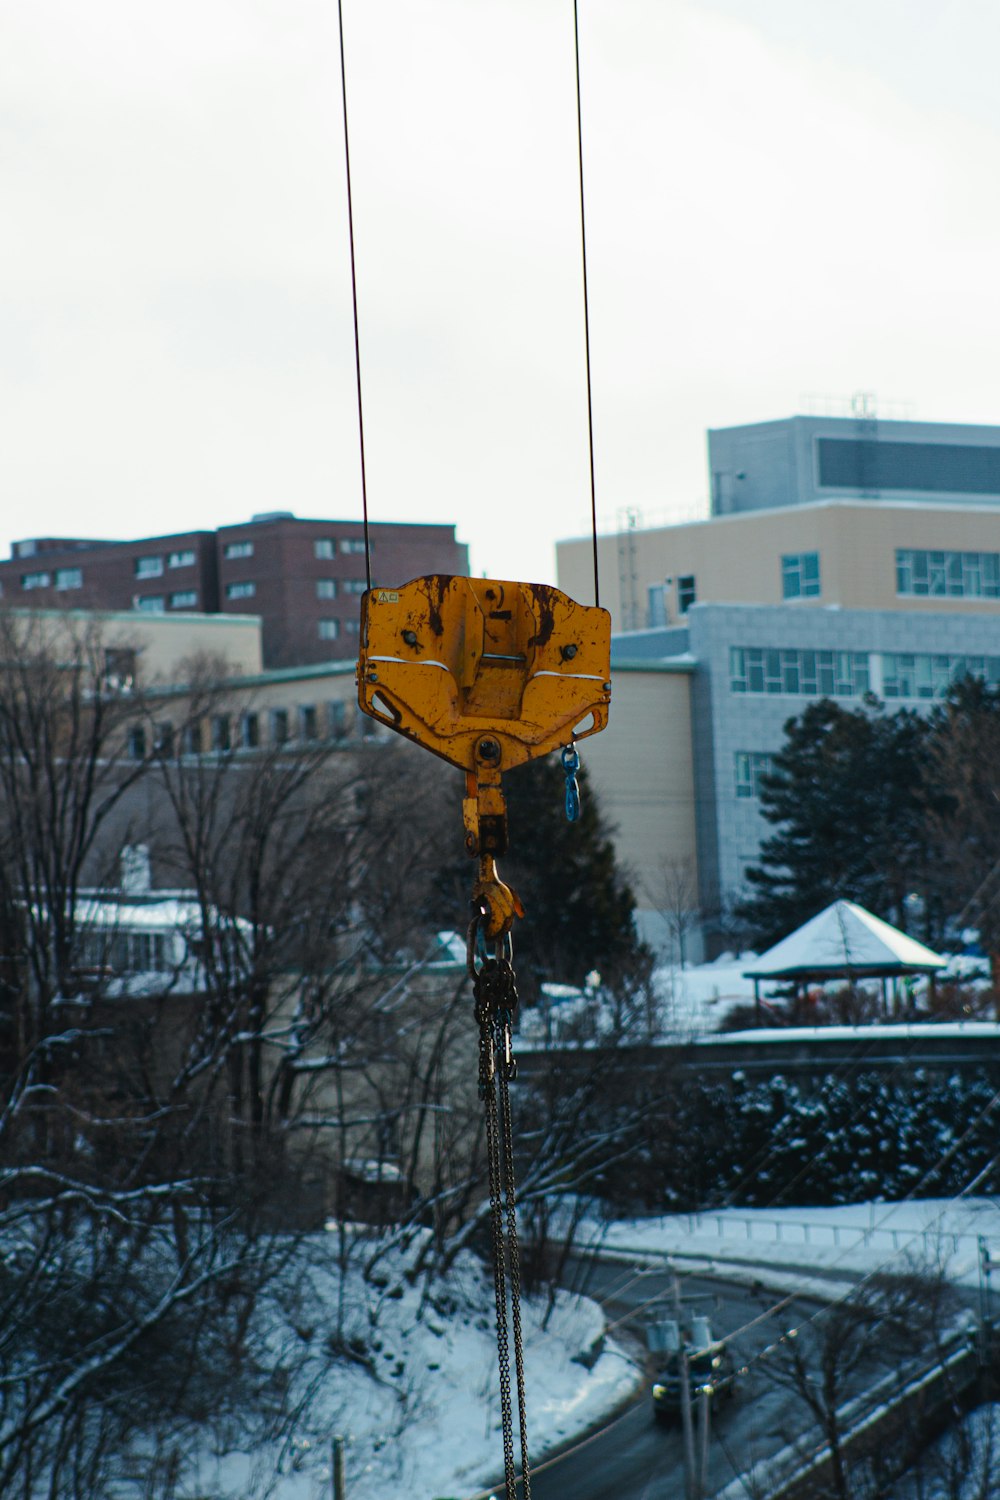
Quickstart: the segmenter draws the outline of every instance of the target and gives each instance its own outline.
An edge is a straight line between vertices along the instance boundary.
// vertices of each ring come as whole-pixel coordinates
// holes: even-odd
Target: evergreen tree
[[[944,702],[931,715],[925,779],[925,793],[931,837],[935,849],[933,898],[937,907],[962,925],[978,929],[985,950],[993,956],[995,976],[1000,976],[1000,836],[1000,686],[991,686],[979,678],[967,677],[953,686]]]
[[[502,877],[515,888],[525,908],[525,918],[515,924],[515,962],[522,999],[531,1004],[542,981],[553,980],[579,985],[592,970],[610,987],[638,988],[648,975],[652,956],[639,940],[634,925],[635,897],[616,859],[613,841],[584,768],[578,774],[582,804],[579,820],[570,824],[565,812],[565,776],[555,754],[519,768],[504,780],[509,812],[509,854],[499,861]]]
[[[876,702],[848,711],[826,698],[812,704],[785,724],[786,743],[774,758],[772,772],[762,780],[761,811],[777,831],[761,846],[760,863],[746,872],[753,894],[739,906],[739,914],[752,925],[756,942],[767,947],[838,898],[853,899],[899,927],[906,928],[906,894],[926,888],[927,836],[923,780],[928,732],[927,721],[907,709],[889,715]]]

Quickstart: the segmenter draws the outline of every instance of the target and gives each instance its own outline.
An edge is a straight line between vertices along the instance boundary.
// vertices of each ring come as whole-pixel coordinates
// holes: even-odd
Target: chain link
[[[520,1267],[516,1217],[516,1197],[513,1152],[513,1135],[509,1088],[509,1080],[516,1074],[516,1064],[510,1052],[510,1011],[506,1011],[504,1024],[508,1065],[499,1070],[501,1118],[501,1136],[504,1152],[504,1161],[507,1231],[510,1258],[511,1314],[515,1359],[523,1491],[524,1500],[530,1500],[530,1474],[528,1452],[520,1297]]]
[[[507,1500],[517,1500],[517,1477],[514,1464],[512,1404],[507,1306],[508,1298],[507,1262],[509,1257],[510,1324],[513,1337],[521,1458],[522,1500],[531,1500],[527,1434],[522,1327],[520,1301],[521,1282],[517,1231],[512,1116],[508,1083],[517,1075],[512,1049],[512,1023],[518,1000],[515,976],[508,952],[486,957],[477,967],[478,914],[470,925],[468,949],[479,1037],[479,1093],[484,1102],[490,1202],[502,1429]]]

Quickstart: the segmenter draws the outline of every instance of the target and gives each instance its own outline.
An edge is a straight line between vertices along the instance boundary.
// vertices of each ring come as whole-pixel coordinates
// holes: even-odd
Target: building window
[[[254,553],[254,543],[249,541],[227,543],[224,548],[224,556],[226,560],[235,560],[252,557]]]
[[[135,596],[135,608],[143,612],[160,613],[165,612],[165,598],[161,595],[153,596]]]
[[[361,595],[367,590],[367,582],[363,579],[346,579],[341,581],[341,585],[344,593],[351,595]]]
[[[803,597],[815,597],[821,594],[819,552],[808,552],[781,556],[782,594],[784,599],[788,600]]]
[[[55,586],[57,590],[70,590],[82,588],[83,584],[82,568],[62,568],[55,571]]]
[[[819,437],[817,441],[820,485],[848,489],[914,491],[933,493],[1000,495],[1000,451],[995,447],[959,443],[888,441],[873,438],[843,439]]]
[[[244,748],[251,749],[256,748],[259,744],[259,716],[257,712],[250,710],[243,713],[241,720],[241,741]]]
[[[759,799],[761,778],[772,773],[773,765],[773,757],[767,752],[735,752],[735,786],[737,799]]]
[[[202,752],[202,727],[200,719],[195,719],[185,724],[182,733],[182,753],[191,756],[200,756]]]
[[[349,618],[343,621],[343,628],[345,633],[351,635],[355,635],[359,633],[359,621],[355,618]]]
[[[945,697],[953,683],[967,675],[985,680],[994,688],[1000,685],[1000,658],[977,655],[949,655],[921,653],[883,653],[881,658],[883,678],[882,693],[885,698],[936,699]]]
[[[664,584],[648,585],[647,594],[648,601],[647,620],[649,628],[663,627],[667,624],[666,601],[666,590]]]
[[[197,595],[196,591],[190,590],[175,592],[170,595],[170,607],[174,609],[191,608],[197,606]]]
[[[345,537],[340,540],[340,550],[342,554],[355,555],[365,553],[365,543],[363,538],[353,538]]]
[[[299,735],[302,740],[313,740],[317,738],[318,730],[318,719],[316,707],[312,705],[300,705],[299,710]]]
[[[50,587],[51,582],[51,577],[49,573],[44,571],[25,574],[21,576],[21,588],[27,590]]]
[[[164,569],[164,561],[162,556],[142,556],[135,559],[134,570],[135,577],[142,579],[162,576]]]
[[[226,597],[229,599],[236,599],[249,598],[255,596],[255,583],[252,581],[244,581],[240,582],[232,583],[226,585]]]
[[[191,566],[195,565],[196,557],[194,549],[184,549],[177,551],[171,552],[168,557],[168,565],[171,569],[176,568]]]
[[[328,737],[333,740],[342,740],[348,734],[348,705],[343,701],[337,701],[327,704],[327,714]]]
[[[869,691],[869,653],[831,650],[807,650],[754,647],[730,647],[730,686],[733,693],[800,695],[814,697],[860,697]]]
[[[316,597],[323,599],[332,599],[336,597],[336,580],[331,578],[321,579],[316,581]]]
[[[339,635],[340,622],[336,619],[321,619],[318,623],[318,634],[320,639],[327,640],[337,639]]]
[[[133,725],[128,731],[128,754],[130,759],[140,761],[145,758],[146,750],[146,738],[144,726],[140,725]]]
[[[133,649],[108,647],[104,652],[104,687],[111,692],[126,693],[131,692],[135,685],[136,663],[136,653]]]
[[[173,724],[169,721],[158,721],[154,727],[154,753],[164,758],[172,758],[174,751],[174,733]]]
[[[211,749],[217,753],[225,753],[231,748],[230,725],[230,719],[228,714],[218,714],[211,717]]]
[[[288,710],[284,708],[275,708],[270,711],[270,735],[271,743],[279,746],[285,744],[289,737],[289,719]]]
[[[80,954],[82,966],[89,970],[106,970],[115,974],[168,973],[172,971],[172,940],[169,934],[144,931],[117,931],[111,934],[91,930],[83,934]]]
[[[897,593],[902,596],[937,597],[1000,598],[1000,554],[993,552],[967,552],[940,550],[896,549]]]
[[[696,584],[694,575],[678,576],[677,583],[677,605],[679,614],[686,614],[688,610],[696,601]]]
[[[314,541],[314,554],[317,559],[324,560],[328,560],[334,558],[335,554],[335,544],[333,539],[329,538],[321,538]]]

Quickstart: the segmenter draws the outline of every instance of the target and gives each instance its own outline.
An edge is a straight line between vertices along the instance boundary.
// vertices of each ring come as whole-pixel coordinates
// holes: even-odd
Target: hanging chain
[[[522,1500],[530,1500],[530,1472],[528,1454],[522,1330],[520,1302],[520,1269],[516,1217],[516,1198],[513,1153],[513,1134],[509,1083],[516,1075],[516,1063],[512,1053],[512,1023],[518,1000],[509,936],[496,946],[500,950],[477,965],[476,945],[483,908],[478,906],[469,930],[468,954],[475,1004],[475,1017],[479,1030],[479,1091],[484,1103],[490,1202],[502,1429],[507,1500],[516,1500],[510,1360],[507,1308],[507,1264],[509,1256],[510,1321],[513,1338],[521,1459]]]

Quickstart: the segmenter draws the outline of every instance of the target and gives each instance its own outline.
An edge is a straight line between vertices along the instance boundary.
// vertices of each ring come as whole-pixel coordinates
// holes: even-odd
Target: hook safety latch
[[[580,769],[580,756],[574,745],[570,744],[563,747],[561,754],[561,761],[566,780],[565,791],[565,809],[567,820],[572,823],[579,819],[581,808],[580,790],[577,775]]]

